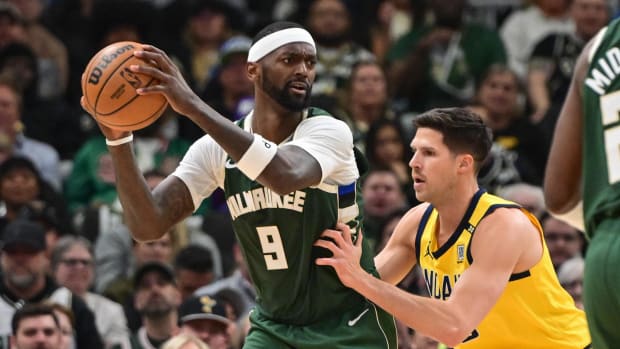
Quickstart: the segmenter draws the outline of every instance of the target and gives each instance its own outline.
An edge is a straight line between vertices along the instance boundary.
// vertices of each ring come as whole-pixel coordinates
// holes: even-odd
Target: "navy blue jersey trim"
[[[421,250],[420,252],[421,239],[426,225],[431,214],[433,210],[433,206],[429,205],[423,215],[419,224],[415,242],[416,253],[417,263],[420,264],[420,256]]]
[[[472,234],[472,238],[468,244],[466,253],[468,261],[470,265],[473,263],[473,257],[471,253],[471,242],[473,238],[473,235],[478,224],[487,216],[495,211],[496,209],[501,208],[516,208],[521,209],[521,206],[520,206],[516,204],[496,204],[490,206],[482,217],[477,223],[470,232]]]
[[[454,245],[459,238],[463,231],[468,228],[469,224],[469,220],[479,201],[481,197],[486,191],[481,188],[474,195],[471,200],[466,212],[463,217],[456,229],[444,245],[443,245],[436,251],[432,253],[435,259],[439,258]]]
[[[530,270],[527,270],[522,272],[511,274],[509,281],[514,281],[518,280],[531,276]]]

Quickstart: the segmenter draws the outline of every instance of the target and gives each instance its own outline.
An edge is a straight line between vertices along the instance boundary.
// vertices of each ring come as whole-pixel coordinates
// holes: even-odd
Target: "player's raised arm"
[[[318,184],[322,178],[322,168],[316,158],[299,147],[278,147],[277,144],[288,138],[304,116],[301,111],[307,104],[311,83],[314,79],[314,65],[316,61],[316,50],[309,42],[301,41],[277,48],[254,62],[248,62],[248,77],[258,85],[265,66],[282,70],[292,81],[285,87],[290,90],[291,98],[298,106],[288,119],[275,118],[275,115],[283,112],[284,108],[272,103],[261,103],[262,98],[257,98],[253,115],[261,115],[261,122],[253,122],[251,126],[252,133],[246,131],[231,122],[201,100],[186,83],[178,69],[164,51],[146,44],[143,51],[137,51],[135,55],[145,60],[156,62],[156,67],[145,65],[131,66],[134,72],[148,75],[160,81],[160,84],[147,87],[137,90],[141,94],[162,93],[175,111],[189,118],[211,136],[250,178],[256,179],[277,193],[286,194],[298,189]],[[266,98],[275,98],[255,87],[255,94],[264,94]],[[278,127],[274,127],[273,123],[278,123]]]

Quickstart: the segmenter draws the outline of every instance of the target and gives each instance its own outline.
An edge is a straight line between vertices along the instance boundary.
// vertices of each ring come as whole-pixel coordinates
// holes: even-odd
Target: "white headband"
[[[252,45],[248,53],[248,62],[256,62],[268,54],[281,47],[287,44],[296,42],[307,43],[311,45],[316,49],[314,41],[312,37],[308,31],[302,28],[288,28],[270,34],[262,38]]]

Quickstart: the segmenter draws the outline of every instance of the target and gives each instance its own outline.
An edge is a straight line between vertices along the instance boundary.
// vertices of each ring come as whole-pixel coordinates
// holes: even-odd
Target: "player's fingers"
[[[321,236],[324,237],[331,238],[337,246],[341,248],[346,245],[346,241],[343,239],[342,232],[337,230],[336,230],[326,229]]]
[[[361,246],[361,245],[363,241],[363,233],[362,229],[359,229],[357,239],[355,243],[355,246]]]
[[[318,239],[314,244],[314,246],[321,247],[326,249],[332,252],[333,255],[336,255],[340,250],[338,246],[333,242],[329,240],[322,239]]]
[[[347,224],[341,223],[337,223],[336,228],[338,230],[342,232],[342,236],[345,242],[349,244],[353,245],[352,238],[352,236],[350,228]]]
[[[88,102],[84,96],[83,95],[80,99],[80,103],[83,109],[90,114],[93,114],[92,110],[89,105]]]
[[[167,81],[168,75],[159,69],[155,67],[148,65],[143,65],[133,64],[129,66],[132,72],[149,75],[150,76],[155,79],[161,81]]]
[[[170,68],[174,66],[173,62],[164,51],[155,47],[151,45],[144,45],[142,50],[138,50],[134,52],[134,55],[139,58],[148,62],[154,62],[156,66],[163,68],[161,69]]]
[[[315,260],[315,264],[322,266],[334,266],[335,262],[335,259],[331,258],[318,258]]]

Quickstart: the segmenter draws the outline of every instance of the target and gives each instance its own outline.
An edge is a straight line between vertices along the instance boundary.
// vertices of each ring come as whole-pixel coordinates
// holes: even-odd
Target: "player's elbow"
[[[574,199],[567,195],[558,195],[557,193],[553,193],[549,191],[545,191],[544,195],[545,201],[545,205],[548,211],[554,214],[562,214],[570,210],[575,205],[578,200],[574,200]]]
[[[133,239],[139,242],[146,242],[160,239],[164,236],[167,230],[162,230],[159,226],[151,224],[135,224],[127,223],[128,228],[131,235]]]
[[[449,347],[455,347],[459,345],[464,341],[473,333],[471,328],[455,325],[445,329],[440,338],[436,338],[441,342]]]

